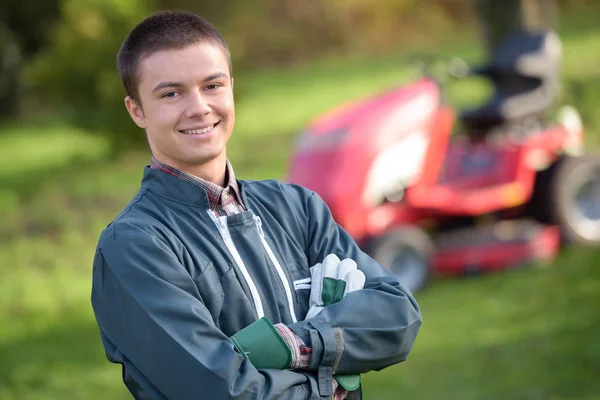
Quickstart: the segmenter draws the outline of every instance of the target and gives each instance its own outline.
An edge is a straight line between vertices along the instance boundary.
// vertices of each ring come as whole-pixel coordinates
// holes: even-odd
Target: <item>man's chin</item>
[[[209,164],[213,163],[217,163],[220,161],[225,162],[225,157],[222,157],[222,153],[217,154],[212,154],[192,155],[183,160],[187,165],[192,166],[200,166]]]

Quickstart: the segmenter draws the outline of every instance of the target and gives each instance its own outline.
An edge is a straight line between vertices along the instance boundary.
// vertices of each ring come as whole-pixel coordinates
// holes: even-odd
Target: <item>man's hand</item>
[[[317,264],[311,268],[311,278],[312,283],[309,301],[310,308],[305,318],[306,320],[319,314],[323,308],[339,301],[348,294],[356,290],[363,289],[366,279],[364,273],[358,269],[356,262],[351,259],[345,259],[341,261],[335,254],[328,254],[322,263]],[[360,386],[360,375],[334,375],[334,399],[344,399],[348,392],[355,390]]]
[[[309,364],[310,349],[284,324],[272,325],[268,319],[264,317],[234,335],[230,338],[236,349],[241,355],[250,360],[256,368],[273,368],[277,369],[302,368]],[[311,268],[312,287],[309,302],[310,308],[305,319],[314,317],[325,307],[339,301],[349,293],[363,288],[366,279],[364,273],[357,268],[356,262],[351,259],[340,260],[336,255],[330,254],[324,260]],[[334,399],[343,399],[350,390],[356,390],[355,386],[360,385],[360,375],[345,376],[334,375]],[[304,353],[303,348],[309,352]]]
[[[333,304],[339,301],[349,293],[364,288],[365,276],[363,272],[358,270],[356,262],[351,259],[345,259],[341,262],[335,254],[330,254],[324,258],[323,264],[319,263],[310,268],[312,285],[309,301],[310,308],[305,319],[314,318],[326,306]]]

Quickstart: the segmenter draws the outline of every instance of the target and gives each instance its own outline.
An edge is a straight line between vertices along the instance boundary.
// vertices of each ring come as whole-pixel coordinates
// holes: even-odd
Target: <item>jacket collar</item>
[[[244,204],[240,195],[239,185],[232,166],[228,158],[226,161],[225,188],[218,185],[187,173],[181,170],[161,162],[152,155],[150,168],[155,169],[159,169],[169,174],[190,182],[198,186],[208,194],[209,201],[214,208],[215,203],[220,203],[222,194],[224,190],[229,190],[235,198],[236,202],[242,205]]]
[[[148,165],[144,167],[141,187],[159,195],[181,203],[204,208],[210,208],[208,197],[203,189],[197,185],[189,181],[184,180],[180,178],[158,169],[153,169]]]

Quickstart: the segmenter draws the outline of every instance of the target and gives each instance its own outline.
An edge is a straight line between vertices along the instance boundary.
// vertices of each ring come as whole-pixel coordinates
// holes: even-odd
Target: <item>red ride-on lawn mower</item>
[[[571,107],[562,107],[553,122],[545,115],[554,98],[557,72],[555,66],[557,38],[553,32],[530,34],[521,32],[513,35],[495,53],[491,64],[468,72],[488,77],[497,89],[489,102],[478,109],[463,111],[458,115],[442,98],[442,84],[428,75],[413,83],[364,99],[342,105],[315,119],[300,136],[292,158],[287,180],[307,187],[317,192],[329,206],[337,222],[371,255],[415,292],[421,289],[432,274],[457,275],[480,271],[494,271],[552,258],[563,243],[600,244],[600,158],[582,155],[583,128],[578,113]],[[461,134],[451,135],[456,123]]]

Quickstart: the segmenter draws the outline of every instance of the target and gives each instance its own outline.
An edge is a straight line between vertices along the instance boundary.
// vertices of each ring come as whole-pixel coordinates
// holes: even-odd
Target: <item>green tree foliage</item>
[[[26,81],[33,92],[45,103],[62,112],[66,109],[77,124],[108,136],[116,149],[124,149],[144,142],[144,136],[129,118],[123,105],[124,94],[115,68],[115,56],[125,35],[140,19],[159,9],[182,9],[199,13],[213,22],[225,35],[232,49],[234,68],[301,62],[334,51],[395,46],[400,39],[393,33],[414,16],[423,14],[415,0],[333,0],[325,2],[317,0],[255,0],[251,2],[237,2],[230,0],[219,2],[180,0],[167,1],[163,0],[59,0],[61,18],[48,33],[50,45],[38,53],[25,72]],[[441,12],[460,0],[444,0],[440,5],[428,8],[428,14],[439,16]],[[236,96],[240,98],[240,92],[236,89]]]
[[[8,117],[16,114],[19,107],[18,100],[20,92],[19,75],[19,70],[22,63],[22,57],[21,52],[14,35],[6,26],[0,25],[0,117]]]
[[[160,9],[181,9],[195,12],[206,17],[223,32],[231,47],[235,74],[248,68],[304,62],[332,53],[355,51],[397,51],[413,42],[444,36],[456,30],[473,24],[477,1],[451,0],[261,0],[244,1],[224,0],[218,2],[204,0],[48,0],[59,5],[56,14],[61,16],[51,28],[47,25],[32,31],[32,43],[37,43],[35,58],[22,73],[36,99],[62,113],[66,108],[76,123],[110,137],[116,151],[145,142],[144,135],[131,121],[123,105],[124,94],[116,69],[116,53],[127,32],[144,17]],[[12,31],[4,29],[0,19],[0,51],[2,41],[19,45],[4,46],[4,52],[33,48],[24,42],[15,41]],[[561,0],[560,5],[571,4],[583,6],[596,0]],[[0,89],[11,93],[11,79],[0,79]],[[236,97],[244,96],[244,86],[237,84]],[[521,0],[529,3],[547,0]],[[34,0],[20,0],[33,5]],[[50,44],[46,47],[40,46],[41,42]],[[34,21],[45,20],[38,16]],[[15,3],[19,0],[7,0]]]
[[[124,92],[116,70],[116,55],[123,39],[131,28],[142,18],[151,13],[152,6],[142,0],[63,0],[61,9],[63,17],[53,33],[51,46],[40,52],[26,73],[28,82],[45,101],[54,103],[55,107],[69,110],[71,116],[78,125],[106,134],[117,148],[126,148],[130,145],[142,143],[145,139],[143,134],[131,121],[123,105]]]
[[[251,2],[241,2],[231,16],[228,27],[228,37],[240,60],[246,65],[261,65],[277,63],[297,63],[333,52],[362,51],[379,51],[399,48],[409,39],[426,36],[433,32],[439,36],[441,32],[448,32],[459,23],[472,18],[472,12],[468,2],[457,0],[420,1],[412,0],[331,0],[327,1],[313,0],[296,1],[292,0],[258,0]]]
[[[15,116],[19,110],[19,101],[22,90],[21,85],[21,70],[28,59],[47,44],[48,33],[52,23],[58,19],[59,13],[59,0],[47,0],[42,2],[35,0],[3,0],[0,4],[0,117]]]

